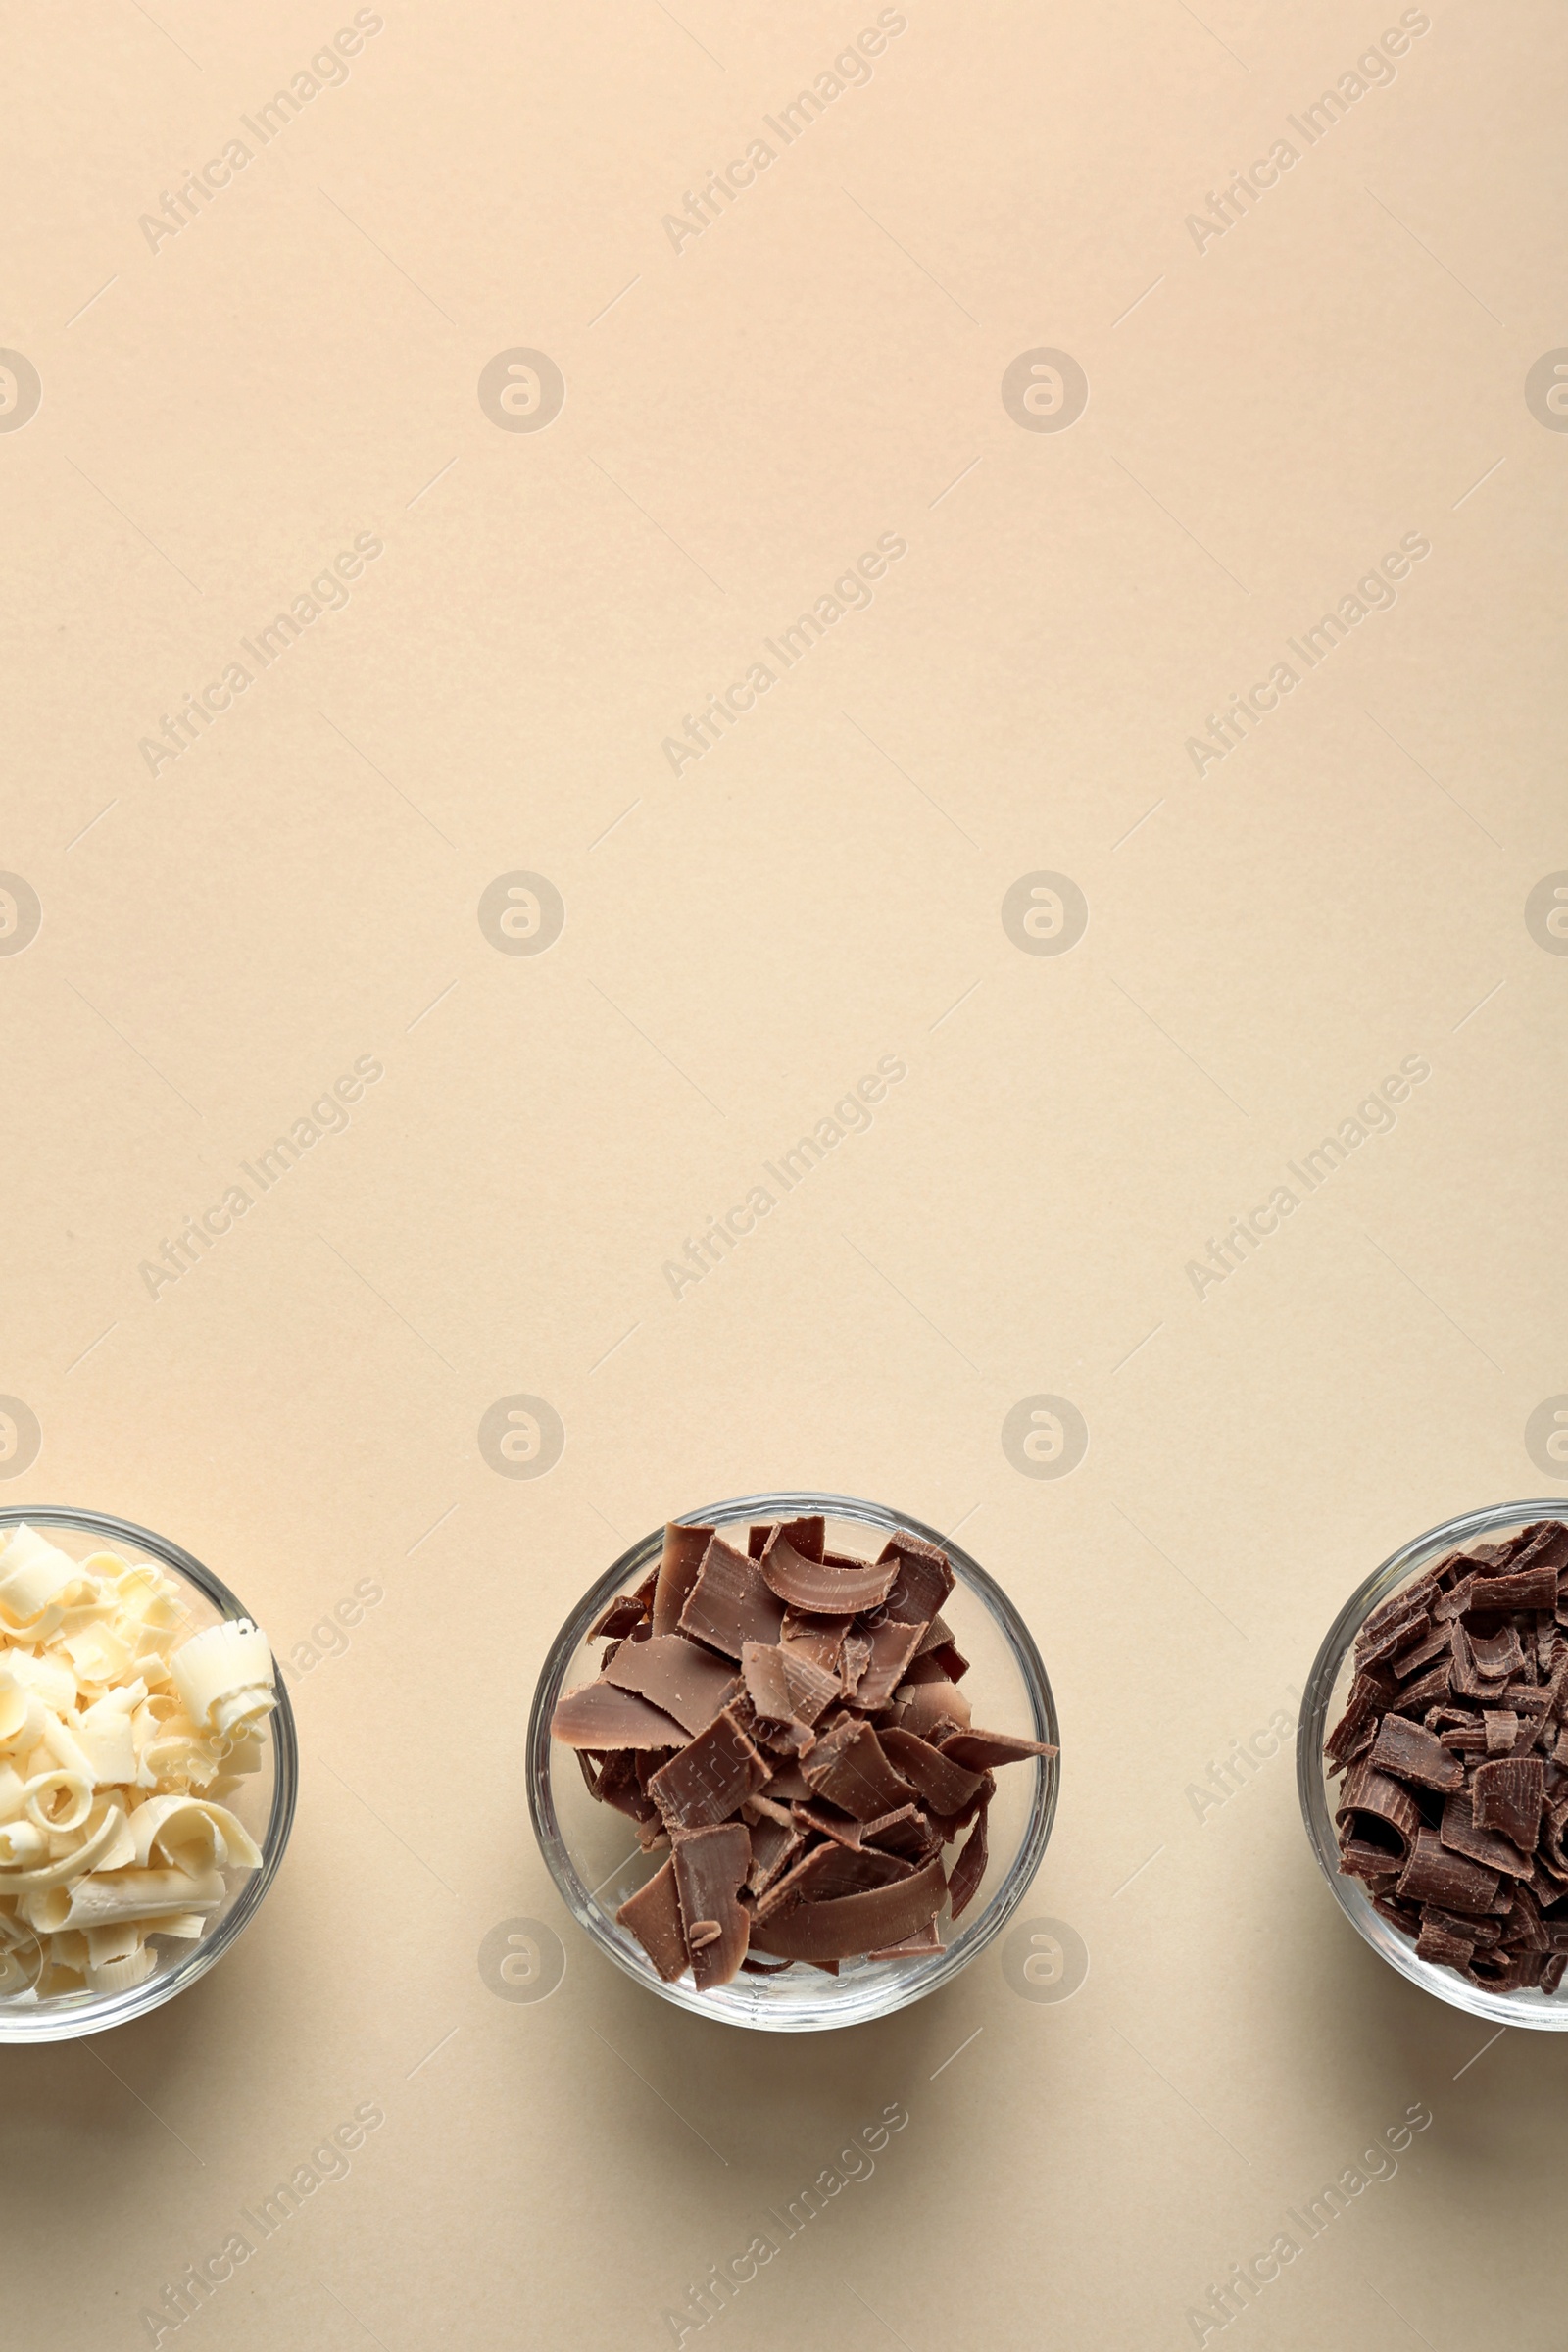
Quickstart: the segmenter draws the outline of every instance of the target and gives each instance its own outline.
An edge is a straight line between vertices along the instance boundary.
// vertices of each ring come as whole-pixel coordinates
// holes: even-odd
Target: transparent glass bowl
[[[125,2023],[174,1997],[208,1971],[252,1921],[275,1875],[292,1826],[297,1785],[297,1744],[290,1701],[279,1675],[276,1709],[266,1721],[262,1767],[222,1800],[248,1830],[264,1855],[260,1870],[224,1876],[229,1890],[203,1936],[191,1945],[155,1938],[156,1968],[140,1984],[120,1993],[74,1993],[39,1999],[29,1987],[0,1994],[0,2042],[38,2041],[89,2034]],[[176,1578],[190,1614],[189,1633],[250,1613],[215,1574],[170,1540],[115,1517],[75,1507],[41,1505],[0,1507],[0,1531],[22,1521],[40,1530],[74,1559],[108,1548],[130,1560],[148,1559]]]
[[[1568,1982],[1550,1996],[1534,1987],[1505,1993],[1468,1983],[1450,1969],[1418,1958],[1414,1946],[1375,1910],[1363,1881],[1340,1873],[1335,1812],[1344,1779],[1331,1780],[1322,1745],[1329,1730],[1341,1719],[1348,1696],[1354,1640],[1362,1624],[1383,1601],[1449,1551],[1495,1540],[1533,1521],[1564,1518],[1568,1511],[1562,1497],[1499,1504],[1452,1519],[1412,1540],[1378,1568],[1348,1600],[1323,1642],[1307,1683],[1298,1723],[1297,1753],[1298,1783],[1303,1816],[1317,1860],[1343,1911],[1369,1944],[1406,1979],[1445,2002],[1496,2024],[1568,2032]]]
[[[549,1724],[561,1694],[596,1677],[604,1643],[589,1643],[587,1634],[613,1595],[634,1588],[662,1556],[662,1527],[629,1548],[586,1593],[557,1637],[539,1679],[527,1734],[529,1810],[541,1848],[564,1902],[611,1959],[648,1989],[703,2017],[737,2026],[775,2032],[811,2032],[854,2025],[904,2008],[951,1981],[994,1938],[1017,1906],[1039,1867],[1053,1828],[1059,1785],[1060,1757],[1037,1758],[1000,1768],[987,1830],[991,1857],[979,1890],[957,1924],[938,1918],[948,1947],[938,1956],[896,1962],[845,1961],[836,1979],[800,1962],[770,1976],[742,1975],[731,1984],[700,1994],[691,1983],[662,1981],[638,1941],[614,1920],[614,1911],[664,1862],[664,1851],[647,1857],[635,1846],[627,1818],[590,1797],[573,1751],[551,1740]],[[744,1549],[743,1528],[754,1522],[821,1514],[828,1521],[827,1545],[871,1557],[889,1534],[901,1531],[941,1545],[958,1580],[942,1612],[971,1667],[962,1684],[977,1726],[1060,1745],[1055,1707],[1044,1665],[1021,1616],[991,1577],[958,1545],[916,1519],[875,1504],[833,1494],[793,1492],[735,1498],[684,1514],[681,1523],[711,1525]],[[950,1869],[959,1847],[946,1849]]]

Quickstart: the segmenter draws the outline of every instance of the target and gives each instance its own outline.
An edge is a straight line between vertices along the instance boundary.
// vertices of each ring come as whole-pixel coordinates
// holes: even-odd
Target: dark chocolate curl
[[[1417,1833],[1414,1851],[1398,1881],[1397,1893],[1407,1902],[1439,1905],[1450,1912],[1484,1914],[1490,1909],[1498,1889],[1498,1875],[1445,1848],[1436,1833],[1424,1827]]]
[[[1399,1716],[1386,1715],[1368,1760],[1373,1769],[1404,1783],[1413,1782],[1445,1792],[1463,1787],[1464,1769],[1457,1756],[1446,1748],[1435,1734]]]

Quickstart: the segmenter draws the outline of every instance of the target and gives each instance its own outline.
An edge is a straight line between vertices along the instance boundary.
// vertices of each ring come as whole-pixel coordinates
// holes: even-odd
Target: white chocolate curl
[[[82,1575],[77,1563],[24,1522],[9,1529],[0,1544],[0,1604],[19,1624],[30,1621]]]
[[[183,1644],[171,1660],[171,1677],[194,1725],[225,1735],[260,1718],[274,1704],[272,1660],[267,1639],[248,1618],[215,1624]]]

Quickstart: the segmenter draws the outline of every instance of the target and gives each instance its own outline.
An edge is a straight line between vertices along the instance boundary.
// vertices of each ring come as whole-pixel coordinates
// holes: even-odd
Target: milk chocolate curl
[[[710,1539],[679,1616],[679,1630],[739,1661],[745,1641],[778,1642],[783,1608],[764,1582],[758,1564],[714,1536]]]
[[[765,1816],[748,1824],[752,1856],[746,1884],[749,1891],[757,1895],[797,1858],[805,1842],[803,1835],[787,1823],[783,1825]]]
[[[863,1842],[881,1845],[908,1860],[922,1863],[942,1840],[920,1804],[911,1803],[858,1827]]]
[[[775,1956],[824,1963],[883,1949],[911,1936],[933,1920],[943,1900],[946,1883],[941,1863],[935,1859],[919,1871],[889,1885],[830,1900],[804,1903],[762,1926],[754,1927],[753,1945]]]
[[[802,1902],[836,1898],[900,1881],[910,1876],[911,1866],[895,1855],[872,1847],[854,1849],[828,1841],[790,1867],[756,1902],[755,1919],[759,1932]]]
[[[905,1623],[930,1623],[955,1586],[955,1572],[943,1552],[919,1539],[902,1534],[890,1539],[879,1557],[881,1563],[896,1561],[897,1573],[886,1602],[887,1619]]]
[[[870,1657],[855,1693],[857,1706],[871,1712],[887,1706],[916,1651],[926,1628],[922,1622],[901,1623],[887,1618],[870,1634]]]
[[[599,1750],[678,1746],[682,1728],[665,1713],[633,1692],[601,1680],[567,1693],[558,1703],[551,1722],[551,1736],[569,1746]]]
[[[979,1788],[982,1776],[906,1729],[891,1726],[878,1735],[883,1750],[897,1771],[926,1800],[935,1813],[947,1816],[957,1812]]]
[[[854,1621],[850,1616],[827,1616],[786,1608],[782,1624],[781,1639],[795,1653],[807,1655],[825,1672],[837,1676],[845,1641]]]
[[[739,1809],[743,1801],[768,1786],[770,1768],[728,1708],[654,1775],[647,1786],[668,1828],[684,1830],[718,1825]]]
[[[666,1860],[648,1882],[617,1910],[615,1919],[638,1938],[662,1981],[673,1982],[686,1970],[688,1959],[671,1859]]]
[[[748,1694],[760,1717],[793,1722],[804,1728],[813,1725],[840,1690],[836,1677],[822,1670],[808,1654],[793,1652],[787,1643],[747,1642],[742,1645],[742,1669]]]
[[[812,1794],[822,1796],[864,1822],[908,1802],[913,1792],[889,1762],[871,1726],[850,1719],[833,1727],[803,1759],[802,1768]]]
[[[934,1916],[926,1927],[897,1943],[868,1953],[866,1957],[871,1961],[900,1961],[940,1955],[945,1948]]]
[[[737,1679],[731,1666],[677,1634],[656,1635],[643,1642],[624,1643],[602,1669],[605,1680],[624,1690],[637,1692],[668,1714],[690,1734],[703,1730],[737,1690]]]
[[[857,1819],[826,1803],[814,1802],[798,1802],[792,1806],[792,1818],[805,1834],[818,1833],[853,1850],[858,1850],[864,1840],[862,1824]]]
[[[794,1608],[820,1614],[854,1614],[878,1606],[888,1596],[897,1576],[897,1562],[871,1563],[853,1569],[804,1558],[782,1529],[775,1531],[759,1565],[769,1590]]]
[[[1059,1752],[1054,1744],[1015,1738],[1006,1734],[978,1730],[967,1730],[951,1736],[941,1742],[941,1751],[944,1756],[975,1772],[1035,1756],[1049,1758]]]
[[[653,1632],[657,1635],[675,1633],[681,1611],[714,1532],[709,1527],[666,1524],[663,1548],[656,1579],[652,1602]]]
[[[615,1595],[590,1630],[588,1639],[625,1640],[644,1624],[647,1616],[647,1609],[639,1592]]]
[[[924,1738],[944,1720],[967,1729],[971,1719],[969,1702],[956,1684],[943,1679],[912,1686],[906,1683],[895,1695],[900,1702],[898,1720],[901,1727]]]
[[[987,1806],[982,1802],[970,1836],[950,1875],[948,1891],[951,1918],[956,1920],[974,1896],[983,1881],[988,1862],[987,1826]]]
[[[734,1980],[748,1949],[750,1923],[748,1911],[737,1897],[751,1868],[752,1851],[749,1834],[743,1823],[674,1832],[672,1858],[676,1886],[697,1989],[709,1990]]]

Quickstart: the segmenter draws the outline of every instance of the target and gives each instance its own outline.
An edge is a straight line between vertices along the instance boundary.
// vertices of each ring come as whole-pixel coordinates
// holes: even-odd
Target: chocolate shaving
[[[671,1857],[615,1912],[616,1921],[630,1931],[642,1944],[661,1979],[672,1983],[684,1973],[689,1963]]]
[[[588,1640],[602,1639],[624,1640],[645,1623],[647,1612],[644,1602],[638,1593],[616,1595],[590,1631]]]
[[[854,1570],[804,1557],[781,1528],[770,1539],[759,1566],[769,1590],[794,1608],[820,1614],[856,1614],[880,1605],[887,1597],[898,1574],[898,1561],[865,1564]]]
[[[688,1734],[702,1731],[736,1692],[737,1683],[732,1666],[678,1634],[655,1635],[643,1642],[624,1644],[602,1669],[603,1680],[638,1693],[672,1717]]]
[[[1358,1763],[1348,1778],[1336,1818],[1343,1835],[1374,1847],[1400,1863],[1407,1859],[1422,1819],[1419,1807],[1407,1789],[1364,1763]]]
[[[890,1702],[927,1629],[921,1622],[902,1622],[887,1618],[870,1635],[870,1657],[855,1690],[856,1705],[865,1710],[878,1710]]]
[[[667,1829],[694,1829],[722,1823],[749,1797],[766,1787],[770,1777],[769,1767],[728,1708],[655,1774],[648,1785]]]
[[[1476,1948],[1473,1938],[1462,1936],[1423,1913],[1422,1922],[1416,1943],[1416,1953],[1419,1958],[1449,1966],[1462,1972],[1467,1968]]]
[[[1553,1611],[1557,1600],[1558,1571],[1553,1565],[1536,1565],[1478,1581],[1472,1590],[1469,1606],[1477,1610]]]
[[[827,1803],[808,1801],[795,1803],[791,1808],[792,1818],[804,1832],[819,1834],[854,1850],[859,1850],[863,1840],[863,1828],[859,1820]]]
[[[1495,1898],[1498,1886],[1498,1875],[1445,1848],[1434,1831],[1424,1828],[1417,1831],[1414,1851],[1396,1885],[1400,1898],[1422,1904],[1438,1904],[1453,1913],[1485,1913]]]
[[[654,1635],[672,1634],[676,1629],[682,1608],[696,1579],[709,1543],[714,1538],[712,1529],[701,1526],[687,1527],[671,1523],[665,1527],[663,1548],[652,1594],[652,1619]]]
[[[1407,1685],[1398,1694],[1397,1707],[1400,1712],[1413,1715],[1442,1700],[1453,1685],[1453,1668],[1451,1659],[1446,1658]]]
[[[749,1832],[740,1822],[675,1833],[672,1839],[675,1882],[697,1989],[710,1989],[733,1980],[748,1950],[751,1915],[738,1898],[751,1867],[752,1853]]]
[[[810,1960],[819,1964],[886,1948],[906,1938],[933,1921],[945,1895],[946,1881],[941,1862],[935,1859],[920,1870],[891,1884],[832,1899],[804,1902],[782,1916],[754,1924],[754,1945],[775,1956]]]
[[[974,1896],[983,1881],[988,1861],[987,1831],[987,1807],[982,1802],[973,1829],[949,1877],[949,1915],[956,1921]]]
[[[764,1583],[759,1565],[715,1536],[710,1539],[678,1619],[680,1631],[739,1661],[746,1641],[778,1642],[783,1617],[782,1607]]]
[[[1445,1802],[1440,1834],[1443,1845],[1485,1867],[1521,1878],[1529,1878],[1533,1866],[1530,1857],[1499,1832],[1476,1826],[1471,1794],[1466,1790],[1449,1795]]]
[[[1426,1631],[1421,1640],[1410,1649],[1401,1651],[1390,1661],[1396,1679],[1404,1681],[1419,1668],[1440,1655],[1446,1658],[1450,1654],[1449,1637],[1446,1625]]]
[[[1568,1525],[1546,1520],[1524,1532],[1530,1538],[1510,1563],[1513,1572],[1520,1575],[1532,1570],[1548,1568],[1559,1577],[1568,1570]],[[1542,1606],[1550,1604],[1538,1603],[1533,1605]]]
[[[1524,1668],[1524,1658],[1517,1629],[1510,1625],[1493,1635],[1485,1636],[1467,1630],[1476,1674],[1483,1682],[1495,1683]]]
[[[905,1684],[896,1691],[897,1719],[901,1727],[927,1739],[944,1720],[968,1729],[970,1722],[969,1703],[957,1685],[945,1679],[937,1679],[916,1685]]]
[[[767,1818],[761,1818],[750,1824],[751,1863],[747,1879],[748,1891],[758,1894],[795,1859],[805,1843],[802,1834],[787,1823],[783,1826]]]
[[[865,1822],[908,1802],[913,1792],[890,1762],[870,1725],[849,1719],[824,1736],[804,1758],[802,1767],[811,1793],[823,1797]]]
[[[882,1748],[894,1766],[939,1816],[956,1814],[980,1787],[982,1773],[964,1767],[950,1753],[936,1747],[906,1730],[892,1727],[880,1734]]]
[[[940,1955],[944,1947],[934,1916],[928,1926],[897,1943],[868,1953],[866,1957],[871,1961],[897,1961]]]
[[[1049,1743],[1019,1739],[1007,1734],[979,1730],[966,1730],[951,1736],[941,1742],[941,1752],[947,1758],[972,1770],[983,1770],[1032,1756],[1051,1757],[1057,1753],[1056,1747]]]
[[[1516,1756],[1484,1762],[1475,1767],[1470,1786],[1477,1829],[1498,1831],[1527,1853],[1536,1848],[1544,1797],[1544,1767],[1540,1756]]]
[[[760,1930],[804,1901],[817,1901],[841,1897],[893,1883],[911,1876],[911,1865],[898,1856],[876,1848],[852,1848],[827,1840],[797,1862],[760,1897],[755,1907],[755,1922]],[[829,1952],[822,1957],[848,1956]]]
[[[858,1826],[863,1842],[878,1844],[912,1861],[922,1861],[941,1840],[934,1824],[917,1803],[911,1803]]]
[[[955,1573],[944,1553],[919,1539],[902,1534],[889,1540],[881,1554],[879,1564],[895,1561],[897,1572],[884,1607],[887,1619],[893,1622],[930,1624],[955,1586]]]
[[[781,1660],[782,1681],[791,1720],[806,1728],[814,1725],[839,1693],[839,1683],[834,1675],[821,1667],[808,1652],[797,1650],[792,1642],[784,1642],[774,1646],[773,1654]]]
[[[843,1693],[848,1698],[857,1698],[861,1681],[871,1661],[871,1641],[869,1635],[862,1635],[852,1632],[846,1636],[839,1671]]]
[[[837,1677],[845,1640],[854,1622],[849,1616],[826,1616],[785,1609],[780,1638],[794,1650],[808,1657],[825,1672]]]
[[[1414,1783],[1443,1791],[1461,1788],[1465,1770],[1455,1755],[1446,1748],[1438,1738],[1422,1726],[1396,1715],[1385,1716],[1369,1757],[1370,1767],[1403,1783]]]
[[[669,1715],[633,1692],[601,1680],[569,1692],[559,1702],[552,1718],[552,1736],[569,1746],[599,1750],[678,1746],[681,1728]]]

